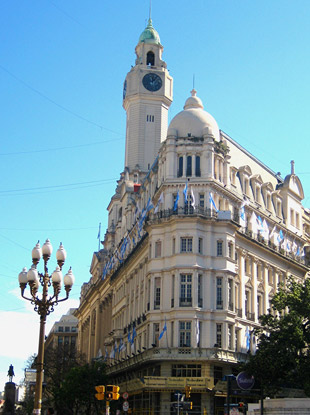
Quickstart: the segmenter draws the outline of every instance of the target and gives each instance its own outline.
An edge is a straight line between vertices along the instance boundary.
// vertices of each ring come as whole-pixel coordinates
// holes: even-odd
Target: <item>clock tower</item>
[[[125,168],[129,168],[129,175],[135,171],[139,171],[143,173],[147,172],[152,165],[156,158],[162,141],[166,139],[168,124],[168,110],[172,102],[173,88],[173,80],[167,69],[167,65],[162,59],[163,46],[161,45],[159,35],[152,25],[152,20],[149,19],[147,26],[141,35],[135,50],[136,54],[136,58],[135,65],[127,75],[124,83],[123,98],[123,106],[126,111],[126,135]]]

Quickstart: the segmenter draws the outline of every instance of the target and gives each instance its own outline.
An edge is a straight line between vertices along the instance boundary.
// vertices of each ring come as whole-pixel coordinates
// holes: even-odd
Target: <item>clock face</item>
[[[123,90],[123,98],[124,100],[126,96],[127,86],[127,80],[124,81]]]
[[[142,81],[143,85],[147,90],[152,91],[157,91],[161,88],[162,84],[162,80],[160,76],[156,74],[152,73],[149,73],[144,76]]]

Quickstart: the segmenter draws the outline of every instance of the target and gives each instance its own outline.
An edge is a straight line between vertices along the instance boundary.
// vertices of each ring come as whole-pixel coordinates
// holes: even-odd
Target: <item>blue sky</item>
[[[63,303],[48,319],[48,329],[70,307],[78,305],[81,284],[89,280],[89,269],[93,252],[98,249],[98,225],[102,222],[102,238],[107,224],[106,208],[124,165],[125,133],[125,112],[122,107],[122,91],[124,78],[135,61],[134,49],[147,21],[149,10],[149,0],[114,1],[48,0],[2,0],[0,4],[0,86],[1,141],[0,154],[1,177],[0,198],[0,250],[1,266],[0,317],[1,327],[0,356],[0,391],[4,388],[9,363],[15,366],[16,382],[20,381],[27,356],[37,352],[39,318],[27,301],[20,298],[17,276],[23,267],[31,265],[31,250],[38,239],[43,243],[48,237],[56,250],[61,240],[69,255],[63,271],[72,266],[76,279],[69,302]],[[181,110],[195,80],[195,86],[206,110],[214,116],[220,128],[275,171],[281,172],[283,177],[290,172],[290,161],[294,158],[296,171],[302,182],[306,196],[303,204],[309,208],[310,186],[310,170],[308,166],[310,94],[310,60],[309,55],[310,33],[310,2],[306,0],[194,0],[152,0],[153,25],[159,33],[164,49],[164,58],[174,79],[174,101],[170,109],[169,120]],[[55,261],[51,259],[50,272],[55,268]]]

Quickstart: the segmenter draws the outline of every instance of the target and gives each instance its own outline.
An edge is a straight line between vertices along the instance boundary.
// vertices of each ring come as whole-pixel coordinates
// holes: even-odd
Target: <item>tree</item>
[[[258,335],[258,349],[255,355],[251,355],[243,369],[252,374],[259,380],[265,392],[272,395],[282,387],[299,388],[304,389],[305,393],[310,397],[310,353],[309,349],[310,341],[310,278],[301,283],[290,277],[286,286],[280,285],[278,291],[271,301],[271,306],[269,313],[260,317],[261,328],[255,330],[255,334]]]

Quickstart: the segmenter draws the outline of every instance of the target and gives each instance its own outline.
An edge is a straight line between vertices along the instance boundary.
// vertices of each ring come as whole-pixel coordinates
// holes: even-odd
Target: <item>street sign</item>
[[[124,411],[128,411],[129,407],[129,405],[128,401],[124,401],[126,402],[123,402],[123,409]]]
[[[254,385],[255,381],[254,376],[252,376],[248,374],[245,372],[240,372],[237,377],[236,379],[238,387],[244,390],[250,390]]]
[[[123,399],[127,400],[129,396],[128,392],[124,392],[122,395]]]
[[[182,395],[183,394],[179,391],[176,391],[174,394],[174,395],[177,399],[181,399]]]

